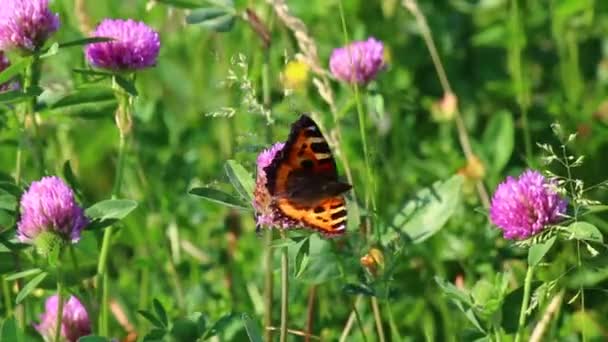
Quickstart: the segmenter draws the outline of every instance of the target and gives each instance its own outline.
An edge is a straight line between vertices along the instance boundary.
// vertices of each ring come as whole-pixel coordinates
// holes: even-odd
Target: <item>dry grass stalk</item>
[[[403,0],[402,4],[415,18],[423,39],[428,50],[432,60],[442,87],[445,94],[454,94],[451,86],[433,40],[430,28],[427,23],[426,18],[419,8],[416,0]],[[454,115],[458,134],[459,141],[465,157],[469,160],[476,158],[473,152],[467,130],[458,107],[456,107]],[[490,203],[488,194],[482,181],[480,180],[476,182],[476,186],[480,200],[487,209]]]

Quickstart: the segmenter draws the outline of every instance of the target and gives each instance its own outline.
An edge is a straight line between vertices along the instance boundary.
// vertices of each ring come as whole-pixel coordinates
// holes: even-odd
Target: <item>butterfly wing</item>
[[[267,187],[271,196],[275,198],[274,204],[282,214],[301,223],[302,225],[319,231],[326,235],[339,235],[345,231],[346,215],[346,206],[344,198],[341,194],[351,188],[350,184],[339,182],[335,161],[332,155],[328,144],[315,122],[309,116],[303,115],[292,125],[292,130],[283,148],[265,170],[267,177]]]

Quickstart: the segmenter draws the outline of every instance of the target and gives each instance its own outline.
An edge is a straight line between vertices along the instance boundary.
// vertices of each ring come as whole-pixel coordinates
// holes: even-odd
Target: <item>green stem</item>
[[[359,329],[363,338],[364,342],[367,342],[367,337],[365,333],[364,327],[358,310],[356,307],[356,301],[353,305],[353,312],[355,316],[357,323]]]
[[[265,309],[264,316],[265,338],[266,342],[272,342],[272,331],[265,328],[272,326],[273,291],[273,269],[272,265],[273,257],[273,250],[271,247],[272,243],[273,233],[271,229],[267,229],[264,233],[265,237],[265,243],[266,251],[264,256],[265,274],[265,288],[264,292],[265,298]]]
[[[121,126],[130,120],[131,107],[131,102],[128,94],[125,94],[123,90],[115,86],[116,96],[118,97],[119,103],[117,123],[119,124],[119,141],[118,160],[116,170],[116,176],[112,192],[112,199],[117,198],[120,194],[124,171],[126,150],[126,139],[128,132],[127,128]],[[97,273],[98,277],[98,290],[101,289],[99,324],[100,335],[107,336],[108,332],[108,296],[109,276],[107,271],[108,255],[111,243],[111,239],[114,227],[110,226],[104,232],[98,265]]]
[[[61,272],[58,265],[57,276],[57,289],[58,303],[56,323],[55,327],[55,331],[54,342],[61,342],[61,333],[63,310],[64,306],[63,287],[61,277]]]
[[[380,314],[379,305],[377,299],[377,297],[371,297],[371,301],[374,317],[375,322],[378,335],[378,339],[380,342],[384,342],[385,341],[385,337],[384,332],[382,325],[382,319]]]
[[[44,158],[42,150],[38,124],[35,113],[36,97],[34,97],[23,103],[23,116],[24,124],[27,117],[29,116],[31,121],[34,133],[33,139],[34,153],[38,168],[41,175],[45,172]],[[26,93],[33,88],[38,87],[40,72],[40,60],[38,55],[34,54],[31,58],[31,61],[25,71],[23,88]]]
[[[5,308],[6,316],[7,317],[11,316],[13,310],[12,303],[12,299],[10,289],[10,285],[9,280],[8,282],[4,276],[2,278],[2,291],[4,299],[4,304]]]
[[[287,338],[288,328],[288,250],[287,246],[282,247],[281,254],[281,311],[280,334],[280,342],[286,342]],[[287,239],[285,232],[281,230],[281,236],[285,243]]]
[[[373,196],[373,182],[367,141],[365,119],[365,115],[362,104],[358,84],[354,83],[353,88],[358,116],[360,132],[363,148],[364,158],[366,173],[366,179],[365,208],[368,213],[369,218],[369,212],[370,198],[374,215],[376,211],[376,205],[375,196]],[[341,21],[345,44],[349,42],[349,39],[344,12],[342,1],[338,1],[338,2]],[[374,229],[370,225],[370,230],[373,230],[376,234],[377,239],[379,239],[379,232]]]
[[[524,285],[524,291],[521,308],[520,310],[519,321],[518,325],[517,334],[515,338],[515,342],[519,342],[523,338],[526,318],[528,308],[530,299],[530,291],[532,279],[533,278],[534,266],[529,265],[526,273]]]

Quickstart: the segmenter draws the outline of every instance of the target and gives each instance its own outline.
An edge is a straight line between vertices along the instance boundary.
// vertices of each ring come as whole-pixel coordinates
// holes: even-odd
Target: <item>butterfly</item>
[[[277,152],[269,165],[264,169],[267,179],[266,187],[271,197],[271,205],[274,211],[282,218],[287,219],[298,226],[315,230],[326,236],[337,236],[343,234],[346,230],[347,211],[345,199],[343,194],[353,187],[339,180],[335,161],[332,155],[328,144],[317,124],[308,115],[301,115],[299,119],[292,124],[291,131],[283,148]]]

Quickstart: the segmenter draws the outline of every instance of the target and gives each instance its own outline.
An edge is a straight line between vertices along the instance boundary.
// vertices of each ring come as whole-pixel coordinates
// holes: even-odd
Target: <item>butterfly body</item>
[[[345,199],[343,193],[351,189],[352,185],[339,181],[335,161],[332,155],[328,144],[315,122],[309,116],[303,115],[292,125],[291,132],[282,150],[277,153],[271,163],[264,169],[267,179],[266,187],[270,197],[270,205],[277,215],[299,226],[316,230],[327,236],[336,236],[345,233],[347,216]]]

